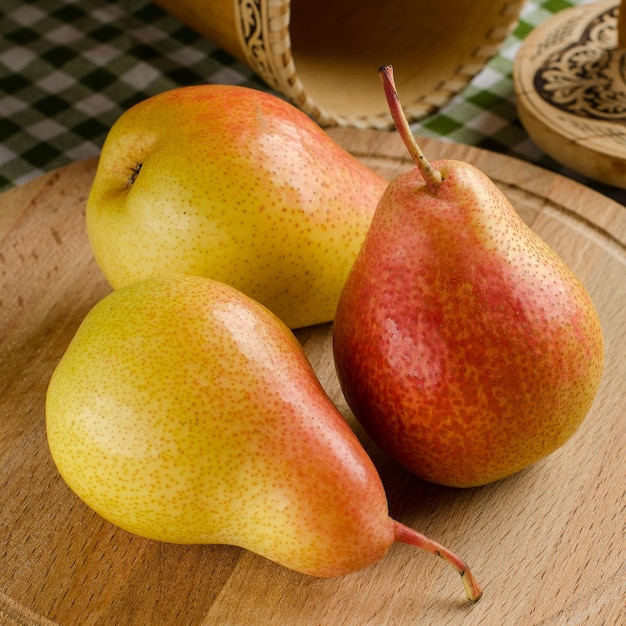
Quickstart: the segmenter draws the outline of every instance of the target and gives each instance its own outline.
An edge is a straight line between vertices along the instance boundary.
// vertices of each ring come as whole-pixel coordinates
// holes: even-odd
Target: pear
[[[150,276],[167,273],[186,273],[208,277],[231,285],[267,306],[292,329],[332,320],[339,294],[387,182],[348,153],[306,115],[275,95],[239,86],[203,85],[173,89],[144,100],[123,113],[111,128],[105,140],[86,206],[87,233],[98,265],[114,289]]]
[[[393,121],[417,166],[397,176],[388,186],[379,203],[364,242],[341,294],[333,328],[333,351],[339,381],[349,407],[371,437],[400,464],[426,480],[453,487],[470,487],[494,482],[531,465],[560,447],[576,432],[592,405],[603,372],[603,336],[598,314],[584,286],[557,254],[523,222],[508,200],[487,176],[468,163],[450,160],[429,163],[417,145],[401,109],[390,65],[380,70]]]
[[[229,285],[187,274],[147,278],[108,294],[86,316],[50,379],[46,403],[47,433],[51,454],[62,477],[80,498],[103,517],[122,528],[146,538],[181,544],[227,544],[240,546],[294,570],[319,577],[341,576],[379,561],[395,541],[411,544],[444,558],[460,573],[468,596],[473,602],[481,596],[481,589],[464,562],[446,548],[389,517],[385,491],[374,465],[355,435],[322,388],[300,344],[288,327],[267,309]]]

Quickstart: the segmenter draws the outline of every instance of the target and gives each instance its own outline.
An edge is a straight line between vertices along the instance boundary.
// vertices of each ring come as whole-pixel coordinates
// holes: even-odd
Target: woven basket
[[[389,129],[391,123],[377,71],[382,64],[394,64],[396,82],[410,121],[421,119],[444,105],[470,81],[499,49],[504,39],[517,23],[524,0],[443,0],[436,2],[421,0],[293,0],[154,0],[158,4],[254,70],[264,81],[322,124]]]

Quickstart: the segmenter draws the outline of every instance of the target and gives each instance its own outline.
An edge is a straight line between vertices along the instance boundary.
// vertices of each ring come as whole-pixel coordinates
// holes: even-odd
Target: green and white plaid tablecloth
[[[147,0],[42,0],[27,2],[20,0],[3,0],[0,4],[0,192],[60,166],[98,154],[109,128],[125,109],[152,95],[178,86],[203,83],[241,84],[270,91],[268,87],[245,66]],[[517,118],[511,73],[513,60],[523,38],[533,27],[559,10],[588,1],[534,0],[527,3],[517,27],[503,45],[500,52],[474,79],[468,87],[439,112],[413,127],[415,133],[468,144],[511,155],[571,176],[626,204],[626,192],[581,179],[549,158],[528,138]]]

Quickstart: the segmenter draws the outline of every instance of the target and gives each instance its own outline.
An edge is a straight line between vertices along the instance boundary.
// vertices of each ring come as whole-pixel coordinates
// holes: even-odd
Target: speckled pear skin
[[[318,576],[340,576],[380,560],[394,541],[394,522],[389,518],[385,493],[375,468],[352,431],[322,389],[300,345],[288,328],[264,307],[230,287],[203,277],[173,276],[148,279],[112,292],[89,312],[50,379],[46,405],[47,433],[52,456],[67,485],[88,505],[112,523],[144,537],[175,543],[213,543],[239,545],[295,570]]]
[[[254,89],[224,85],[203,85],[173,89],[143,101],[126,111],[112,126],[103,146],[96,175],[87,201],[86,218],[87,230],[95,258],[114,289],[153,275],[179,272],[200,275],[230,284],[271,309],[292,329],[332,320],[341,290],[387,182],[343,149],[306,115],[278,97]]]
[[[581,282],[547,244],[525,224],[502,193],[482,172],[465,162],[443,161],[431,163],[444,177],[436,196],[427,190],[416,167],[392,180],[379,204],[363,246],[343,289],[333,328],[333,350],[340,383],[349,406],[372,438],[395,460],[425,480],[450,486],[467,487],[490,483],[525,468],[560,447],[575,433],[591,407],[603,372],[603,334],[596,309]]]

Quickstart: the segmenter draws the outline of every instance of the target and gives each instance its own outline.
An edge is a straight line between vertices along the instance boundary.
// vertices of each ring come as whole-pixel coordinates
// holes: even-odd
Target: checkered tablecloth
[[[207,83],[240,84],[270,91],[267,85],[249,69],[147,0],[42,0],[27,2],[23,0],[3,0],[0,4],[0,192],[62,165],[98,154],[108,130],[123,111],[139,101],[162,91],[184,85]],[[513,59],[524,36],[536,25],[557,11],[589,0],[534,0],[527,3],[517,27],[503,45],[500,51],[466,89],[439,112],[413,127],[415,133],[473,145],[521,158],[578,179],[626,204],[626,192],[581,179],[550,159],[528,138],[517,118],[511,76]]]

